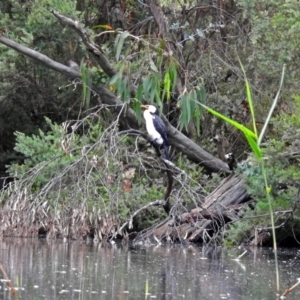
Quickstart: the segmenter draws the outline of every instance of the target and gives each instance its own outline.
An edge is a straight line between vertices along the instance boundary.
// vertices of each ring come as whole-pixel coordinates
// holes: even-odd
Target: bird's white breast
[[[146,110],[147,111],[144,111],[143,115],[146,122],[146,128],[151,141],[154,141],[158,144],[163,144],[163,140],[160,134],[156,130],[153,123],[153,118],[154,120],[155,116],[152,116],[150,112]]]

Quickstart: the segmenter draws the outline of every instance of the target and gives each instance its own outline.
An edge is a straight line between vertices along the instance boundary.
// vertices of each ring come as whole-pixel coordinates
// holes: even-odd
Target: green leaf
[[[169,71],[171,83],[172,91],[175,89],[177,80],[177,64],[173,63],[170,63],[170,66]]]
[[[200,105],[214,115],[222,119],[232,125],[236,128],[240,130],[245,134],[246,134],[256,140],[257,139],[257,135],[252,131],[246,127],[239,123],[229,118],[214,110],[199,102],[198,102]]]
[[[117,73],[117,74],[113,76],[110,80],[110,84],[113,85],[117,83],[120,77],[119,73]]]
[[[153,60],[150,58],[150,69],[155,72],[158,72],[158,70]]]
[[[194,115],[196,127],[197,134],[199,137],[200,133],[200,129],[201,121],[202,111],[201,106],[197,106],[194,112]]]
[[[136,94],[135,98],[136,96],[136,99],[140,100],[138,101],[142,100],[143,94],[143,85],[140,84],[137,90]]]
[[[148,76],[143,80],[143,90],[147,98],[150,88],[151,90],[151,78],[152,77]]]
[[[196,87],[197,95],[197,99],[199,99],[199,100],[203,105],[206,101],[206,92],[204,86],[199,86],[201,87]]]
[[[255,117],[253,102],[250,86],[250,85],[247,78],[245,70],[242,63],[240,59],[238,57],[239,62],[245,78],[246,92],[248,102],[252,118],[253,127],[255,135],[257,136],[257,131]]]
[[[188,114],[187,107],[188,109],[187,98],[187,94],[185,94],[181,96],[179,103],[178,103],[181,108],[181,112],[179,120],[180,120],[180,124],[179,127],[181,131],[183,128],[187,128],[188,122]]]
[[[244,134],[247,140],[249,145],[257,158],[260,159],[262,158],[262,153],[260,148],[257,143],[253,138],[253,137],[250,136],[244,132]]]
[[[117,35],[117,37],[115,41],[116,53],[116,60],[119,61],[120,54],[123,47],[124,41],[129,35],[130,35],[128,31],[125,31],[121,33],[122,34]]]
[[[270,120],[274,110],[277,104],[279,97],[283,84],[284,77],[285,75],[285,71],[286,65],[283,65],[281,78],[279,88],[275,98],[273,101],[272,105],[270,109],[267,117],[258,139],[258,144],[259,146],[262,140],[268,124]]]
[[[169,72],[167,72],[164,77],[164,84],[163,97],[166,93],[167,97],[167,100],[170,100],[170,96],[171,82],[170,76]]]

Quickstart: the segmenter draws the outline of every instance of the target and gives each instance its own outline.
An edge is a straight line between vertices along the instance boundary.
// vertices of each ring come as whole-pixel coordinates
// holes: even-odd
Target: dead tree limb
[[[137,240],[150,238],[154,236],[159,239],[164,240],[187,240],[192,242],[203,241],[209,241],[225,226],[227,222],[240,220],[239,212],[247,202],[251,199],[244,186],[244,178],[240,175],[232,174],[221,182],[218,188],[209,195],[201,202],[197,208],[178,214],[172,218],[167,218],[165,222],[140,234],[136,239]]]
[[[165,201],[163,200],[155,200],[157,201],[153,201],[149,203],[148,203],[134,212],[131,216],[129,220],[128,220],[119,228],[118,233],[121,234],[122,234],[123,229],[128,225],[129,229],[132,229],[132,226],[133,218],[139,214],[141,212],[147,209],[152,206],[163,206],[165,205]]]
[[[183,153],[187,155],[188,159],[202,166],[212,172],[219,172],[221,171],[229,174],[230,172],[227,164],[207,152],[198,145],[175,128],[164,118],[168,132],[169,139],[169,143]],[[81,78],[81,74],[77,71],[67,66],[53,60],[47,56],[25,46],[17,43],[3,36],[0,36],[0,43],[1,43],[43,64],[47,67],[55,71],[72,78]],[[124,107],[124,103],[112,93],[102,85],[93,85],[92,88],[95,93],[98,94],[102,102],[115,108],[119,111]],[[133,126],[137,126],[138,122],[134,111],[130,108],[128,108],[122,117],[126,118],[127,122]]]
[[[73,30],[80,36],[83,43],[88,51],[94,56],[101,67],[105,73],[111,77],[118,73],[117,72],[112,66],[109,62],[109,61],[103,53],[100,47],[96,44],[91,41],[87,33],[82,24],[79,23],[79,22],[65,16],[51,9],[50,11],[60,22],[62,24],[69,27]]]

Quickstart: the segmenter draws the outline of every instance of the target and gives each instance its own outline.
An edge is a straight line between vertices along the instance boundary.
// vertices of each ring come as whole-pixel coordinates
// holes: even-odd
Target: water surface
[[[153,246],[89,245],[78,242],[70,242],[23,239],[3,239],[0,245],[0,261],[22,299],[80,299],[84,300],[101,299],[199,299],[263,300],[277,299],[275,291],[275,276],[274,259],[271,249],[221,249],[183,245],[163,246]],[[281,287],[282,291],[294,285],[300,277],[300,251],[296,249],[280,249],[279,254]],[[5,281],[0,280],[0,299],[14,299],[8,289]],[[300,300],[300,285],[286,299]],[[238,260],[233,260],[246,250],[248,252]]]

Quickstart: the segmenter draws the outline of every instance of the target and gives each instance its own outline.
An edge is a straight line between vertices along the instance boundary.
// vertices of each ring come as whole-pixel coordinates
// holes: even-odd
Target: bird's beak
[[[140,107],[144,109],[148,109],[150,107],[147,105],[141,105]]]

